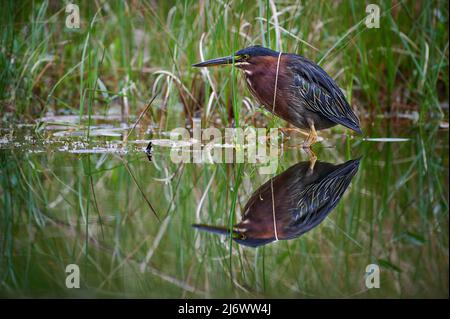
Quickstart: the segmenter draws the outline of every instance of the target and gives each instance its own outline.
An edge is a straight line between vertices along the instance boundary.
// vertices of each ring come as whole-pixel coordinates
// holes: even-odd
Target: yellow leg
[[[282,132],[283,133],[292,131],[296,133],[299,133],[306,136],[309,136],[309,134],[297,128],[280,128],[280,129]]]
[[[317,160],[317,156],[316,155],[312,150],[311,148],[304,148],[304,150],[308,155],[310,160],[310,164],[309,167],[311,173],[314,170],[315,164]]]
[[[307,138],[304,142],[303,144],[303,148],[308,148],[308,150],[311,146],[312,145],[316,143],[317,139],[318,136],[313,123],[310,127],[310,132]]]

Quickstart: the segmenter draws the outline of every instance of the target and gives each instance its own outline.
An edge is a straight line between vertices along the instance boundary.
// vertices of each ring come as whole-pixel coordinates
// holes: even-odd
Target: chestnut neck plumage
[[[274,101],[275,83],[277,88],[276,103],[276,107],[284,107],[284,105],[279,105],[281,102],[282,91],[289,86],[292,78],[288,73],[288,68],[285,67],[287,57],[282,54],[279,60],[277,56],[258,56],[250,58],[247,62],[242,62],[236,65],[236,66],[242,70],[246,78],[247,85],[254,96],[269,110],[273,108]],[[279,113],[276,109],[273,113]]]

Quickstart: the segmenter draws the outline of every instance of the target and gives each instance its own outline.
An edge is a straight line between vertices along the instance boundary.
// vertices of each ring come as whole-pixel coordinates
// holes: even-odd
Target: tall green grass
[[[205,59],[229,54],[240,48],[253,44],[260,44],[287,52],[297,52],[319,63],[333,76],[352,99],[355,106],[362,113],[418,111],[421,121],[444,117],[447,112],[449,90],[448,75],[448,3],[444,1],[379,1],[381,13],[380,29],[369,29],[365,26],[366,4],[362,1],[313,1],[309,2],[259,1],[176,1],[152,2],[98,1],[80,5],[81,29],[68,29],[65,25],[66,14],[64,4],[57,1],[33,1],[19,2],[5,0],[2,9],[0,102],[2,115],[19,119],[36,117],[46,112],[84,114],[88,112],[86,97],[92,95],[95,105],[92,111],[96,113],[119,106],[125,118],[129,115],[138,114],[153,95],[158,95],[158,102],[151,111],[156,125],[167,128],[201,113],[205,122],[213,122],[218,116],[224,124],[245,124],[250,112],[242,106],[243,97],[249,94],[234,68],[208,69],[209,77],[199,75],[200,70],[190,67],[192,63],[199,61],[201,51]],[[96,64],[98,68],[97,75],[92,75]]]
[[[338,163],[364,154],[360,170],[339,206],[320,227],[297,240],[279,243],[254,250],[241,247],[228,240],[194,231],[189,225],[197,222],[230,225],[237,221],[251,192],[270,177],[258,175],[254,165],[173,165],[165,152],[157,148],[150,164],[144,154],[110,155],[72,155],[52,152],[33,154],[22,148],[0,151],[0,295],[16,296],[267,297],[448,297],[448,139],[435,122],[448,119],[448,5],[446,1],[381,1],[381,29],[367,29],[364,24],[366,3],[359,1],[315,1],[298,3],[281,1],[171,1],[151,2],[101,1],[80,4],[81,28],[73,31],[65,28],[65,6],[57,1],[3,1],[1,10],[0,91],[0,113],[4,121],[31,121],[47,113],[77,115],[89,141],[93,115],[121,114],[121,121],[131,125],[156,96],[142,120],[163,132],[201,116],[204,126],[286,125],[257,108],[236,68],[211,69],[204,73],[190,66],[196,61],[229,54],[254,43],[289,52],[297,52],[321,64],[340,84],[364,119],[367,135],[412,137],[409,142],[394,144],[330,139],[336,149],[317,147],[320,160]],[[382,266],[382,289],[366,291],[362,283],[366,264],[374,262]],[[65,289],[65,265],[79,263],[82,273],[82,290]],[[408,124],[399,129],[389,118],[376,114],[414,112],[419,114],[419,125]],[[294,148],[280,157],[278,173],[305,158]],[[131,137],[146,139],[148,135],[137,133]]]

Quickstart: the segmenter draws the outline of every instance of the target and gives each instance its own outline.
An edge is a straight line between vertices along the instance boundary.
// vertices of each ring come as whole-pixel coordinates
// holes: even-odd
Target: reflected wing
[[[340,124],[361,134],[361,130],[359,126],[359,121],[347,101],[344,95],[338,86],[324,70],[314,63],[303,57],[295,55],[291,58],[296,62],[290,64],[290,68],[294,75],[293,87],[296,96],[301,101],[303,106],[310,110],[321,114],[331,121]]]
[[[359,160],[352,160],[338,166],[335,170],[327,176],[306,186],[297,196],[297,205],[291,212],[294,222],[288,227],[293,229],[296,237],[306,232],[315,227],[326,217],[337,204],[348,187],[353,177],[357,172],[359,164]]]

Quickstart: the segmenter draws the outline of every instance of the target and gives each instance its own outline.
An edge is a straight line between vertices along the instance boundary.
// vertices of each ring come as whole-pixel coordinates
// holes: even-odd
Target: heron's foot
[[[313,125],[311,126],[311,130],[307,138],[304,142],[303,144],[303,148],[307,149],[308,148],[310,149],[312,145],[316,143],[318,138],[317,132],[316,131]]]
[[[302,130],[298,128],[280,128],[281,132],[283,133],[290,132],[299,133],[305,136],[309,136],[309,133],[305,132]]]

